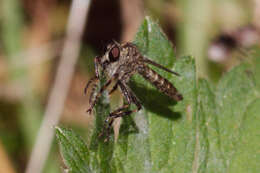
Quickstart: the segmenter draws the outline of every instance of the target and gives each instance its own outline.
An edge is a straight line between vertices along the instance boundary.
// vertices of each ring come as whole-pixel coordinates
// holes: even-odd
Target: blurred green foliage
[[[42,113],[43,115],[43,108],[40,102],[41,102],[37,92],[33,88],[33,83],[31,80],[29,72],[29,66],[17,66],[16,64],[21,61],[21,55],[24,48],[23,41],[23,33],[25,25],[24,14],[22,6],[22,2],[17,0],[8,0],[3,3],[2,1],[0,6],[2,18],[1,23],[1,35],[3,46],[5,52],[8,68],[8,83],[21,89],[24,95],[23,100],[5,112],[1,108],[0,116],[10,116],[15,119],[16,119],[17,123],[16,132],[15,138],[8,139],[8,133],[2,135],[9,147],[12,143],[19,145],[15,150],[18,154],[12,158],[22,160],[26,158],[26,155],[29,155],[31,151],[36,138],[37,132],[40,126],[41,118]],[[59,166],[52,161],[47,164],[46,171],[52,173],[59,171]],[[11,110],[15,110],[17,114],[11,114]],[[18,170],[21,170],[21,165],[18,165]],[[5,131],[9,131],[8,127]]]

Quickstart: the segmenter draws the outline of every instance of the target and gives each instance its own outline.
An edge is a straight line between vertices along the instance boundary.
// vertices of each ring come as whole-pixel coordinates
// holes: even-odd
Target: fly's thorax
[[[107,65],[105,69],[104,69],[107,76],[110,77],[114,76],[116,74],[118,67],[118,63],[111,63]]]
[[[119,79],[127,79],[137,72],[137,69],[143,64],[142,59],[142,57],[135,45],[134,45],[130,43],[126,43],[124,44],[113,44],[108,46],[107,49],[108,49],[105,54],[101,57],[100,62],[102,66],[102,68],[105,72],[108,77],[113,77],[115,74],[118,75]]]
[[[108,63],[104,69],[106,71],[107,75],[111,77],[115,75],[117,72],[117,75],[121,75],[119,74],[124,73],[125,70],[127,70],[129,64],[131,64],[131,59],[123,54],[123,56],[121,53],[119,60],[117,61]]]

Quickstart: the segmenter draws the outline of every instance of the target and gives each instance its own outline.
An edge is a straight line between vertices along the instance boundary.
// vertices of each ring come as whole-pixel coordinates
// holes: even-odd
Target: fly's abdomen
[[[146,80],[147,80],[151,83],[160,91],[177,101],[179,101],[183,99],[182,95],[179,93],[178,92],[176,88],[166,79],[164,78],[156,72],[148,67],[149,66],[145,66],[138,71]]]

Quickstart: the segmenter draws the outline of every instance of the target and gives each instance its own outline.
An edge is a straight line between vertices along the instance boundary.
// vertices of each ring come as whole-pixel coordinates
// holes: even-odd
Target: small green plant
[[[160,29],[158,25],[147,16],[137,33],[134,41],[141,53],[161,64],[177,72],[181,76],[175,76],[156,69],[161,74],[172,82],[183,95],[184,100],[177,103],[162,94],[141,77],[135,75],[131,83],[132,88],[144,106],[142,110],[137,113],[123,119],[118,140],[114,141],[113,135],[107,143],[98,137],[103,127],[104,121],[110,110],[107,93],[103,94],[95,109],[95,126],[89,134],[89,142],[85,143],[80,137],[71,130],[59,127],[56,128],[56,135],[59,142],[62,156],[69,172],[78,173],[107,172],[116,173],[145,173],[198,172],[256,172],[260,171],[260,139],[259,135],[260,127],[260,106],[259,91],[260,85],[259,58],[253,59],[254,63],[243,63],[235,67],[224,75],[216,86],[211,85],[207,80],[197,78],[194,58],[187,56],[176,59],[172,46]]]

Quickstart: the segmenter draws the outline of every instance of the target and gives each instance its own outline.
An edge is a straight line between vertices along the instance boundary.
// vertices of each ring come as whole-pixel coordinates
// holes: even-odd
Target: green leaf
[[[167,67],[171,67],[176,59],[175,60],[175,55],[174,53],[172,44],[169,42],[166,36],[161,30],[161,29],[157,23],[153,21],[150,17],[146,17],[143,22],[138,31],[133,42],[135,44],[136,44],[142,54],[142,55],[146,56],[155,61]]]
[[[184,57],[180,59],[172,66],[176,58],[171,44],[167,39],[157,24],[147,17],[144,21],[137,34],[134,42],[138,47],[142,54],[163,65],[174,70],[180,74],[180,78],[173,75],[151,67],[163,76],[170,80],[184,96],[184,101],[177,104],[176,102],[161,93],[148,82],[138,75],[134,77],[131,83],[131,87],[141,101],[144,107],[141,111],[132,116],[139,133],[129,133],[127,140],[118,141],[118,145],[124,146],[124,149],[118,151],[120,156],[124,155],[124,159],[119,158],[120,162],[124,162],[124,168],[125,172],[156,172],[160,171],[165,172],[172,172],[173,168],[177,171],[185,169],[188,171],[192,168],[195,146],[195,139],[196,121],[192,121],[196,108],[196,76],[194,59],[190,57]],[[127,142],[127,146],[124,145],[123,142]]]
[[[229,163],[233,156],[234,155],[236,146],[240,139],[241,133],[240,135],[240,130],[244,115],[247,110],[248,105],[255,99],[255,87],[252,74],[248,70],[250,66],[243,64],[234,68],[221,79],[218,85],[216,93],[216,103],[217,107],[216,112],[218,120],[219,128],[221,151],[224,159],[225,167],[229,167]]]
[[[196,165],[196,172],[223,172],[224,166],[223,159],[220,150],[220,141],[219,126],[216,111],[215,95],[212,88],[208,82],[204,79],[200,79],[198,83],[198,111],[197,118],[201,119],[200,123],[198,127],[198,133],[196,134],[199,138],[198,143],[199,141],[197,158]]]
[[[172,109],[178,116],[171,120],[171,126],[169,127],[172,131],[172,135],[170,140],[171,144],[169,152],[169,159],[167,165],[164,166],[164,169],[162,169],[162,172],[172,172],[172,170],[179,172],[191,172],[194,158],[195,154],[196,140],[196,126],[198,119],[194,118],[196,117],[197,108],[196,107],[197,103],[196,78],[195,60],[191,57],[183,57],[178,59],[174,65],[173,69],[178,72],[182,76],[178,77],[174,76],[169,80],[176,86],[180,93],[182,93],[184,100],[176,105],[171,105]],[[162,127],[159,123],[157,127]],[[157,136],[163,135],[158,133]],[[156,140],[156,136],[154,136],[154,140]],[[157,156],[159,159],[160,155]],[[153,116],[158,116],[157,114]]]
[[[167,162],[169,150],[172,142],[169,140],[172,135],[171,123],[170,119],[176,116],[174,112],[168,106],[175,103],[174,102],[159,92],[140,76],[135,76],[131,82],[131,87],[144,106],[144,109],[133,115],[130,116],[133,117],[135,124],[133,126],[138,129],[138,131],[127,135],[127,140],[123,137],[118,141],[117,154],[125,157],[118,159],[120,163],[124,162],[123,170],[126,172],[150,172],[161,168],[163,164]],[[139,29],[134,42],[137,46],[142,54],[167,67],[171,67],[175,60],[175,56],[173,51],[172,46],[160,29],[159,26],[147,17]],[[170,75],[159,70],[161,75],[169,76]],[[165,112],[158,117],[153,116],[163,111]],[[157,160],[160,156],[160,162],[153,162],[153,160]],[[155,150],[159,145],[162,150]],[[158,133],[166,135],[157,136]],[[127,118],[129,122],[133,118]],[[160,98],[161,102],[159,102],[158,97]],[[126,141],[128,145],[124,145]],[[153,137],[156,136],[157,140]]]
[[[62,155],[64,161],[66,165],[71,173],[88,173],[92,172],[89,163],[89,150],[82,139],[75,133],[71,130],[65,129],[67,128],[56,127],[56,136],[59,142]]]
[[[105,139],[98,136],[102,133],[105,121],[110,112],[110,108],[108,96],[108,93],[105,91],[97,103],[94,109],[94,119],[95,125],[92,132],[90,147],[90,151],[92,155],[91,162],[92,163],[94,168],[100,172],[112,172],[115,168],[114,163],[112,159],[113,155],[114,144],[113,135],[110,136],[110,140],[107,142],[105,142]],[[98,90],[100,89],[102,85],[104,85],[105,81],[104,74],[101,74],[102,78],[98,88]]]
[[[256,88],[258,91],[258,95],[260,95],[260,49],[257,45],[257,47],[253,49],[253,59],[252,64],[254,64],[253,69],[253,71],[256,83]]]
[[[64,156],[66,165],[70,168],[75,165],[78,169],[88,168],[95,172],[128,173],[135,172],[140,173],[147,172],[154,173],[191,172],[195,173],[200,172],[204,173],[209,172],[258,172],[260,159],[259,135],[260,127],[259,123],[260,103],[259,96],[258,71],[256,66],[252,71],[252,66],[245,63],[235,67],[224,75],[215,87],[204,79],[197,80],[195,62],[193,57],[187,56],[176,59],[171,43],[167,39],[157,24],[147,16],[138,31],[134,41],[141,53],[156,62],[177,72],[181,76],[175,76],[152,66],[150,67],[174,84],[184,98],[181,102],[176,102],[161,93],[147,81],[139,75],[135,75],[131,80],[130,86],[143,105],[143,110],[122,119],[118,141],[113,140],[114,136],[111,136],[110,141],[106,143],[98,137],[101,131],[105,119],[110,111],[108,96],[105,92],[95,108],[95,126],[92,132],[89,147],[81,151],[86,155],[79,155],[78,153],[66,154],[71,150],[65,142],[61,142],[61,149]],[[77,160],[81,165],[75,163],[77,156],[86,157],[83,165],[83,159]],[[58,135],[59,141],[72,141],[62,137],[66,135]],[[74,148],[78,145],[73,143]]]
[[[260,164],[259,166],[260,160],[260,115],[259,117],[260,109],[260,99],[258,98],[249,105],[245,114],[244,115],[240,130],[240,139],[237,145],[236,151],[232,158],[231,157],[230,165],[228,171],[229,172],[235,172],[233,173],[240,172],[240,173],[247,172],[259,172],[260,168]]]

